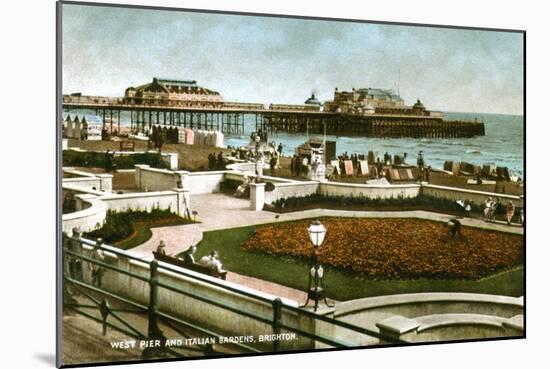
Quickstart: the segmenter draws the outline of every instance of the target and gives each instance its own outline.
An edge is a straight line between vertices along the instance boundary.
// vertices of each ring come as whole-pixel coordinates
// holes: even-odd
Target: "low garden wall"
[[[271,204],[280,199],[291,197],[303,197],[308,196],[317,192],[319,188],[319,182],[315,181],[310,181],[306,182],[301,182],[279,183],[274,183],[275,188],[271,191],[266,191],[265,194],[264,203]]]
[[[179,187],[183,187],[192,194],[212,193],[220,191],[220,184],[224,179],[224,175],[229,171],[209,171],[199,172],[175,171],[163,169],[152,168],[148,165],[136,165],[135,176],[135,183],[137,188],[143,191],[157,191],[166,190]]]
[[[176,188],[172,190],[142,193],[112,194],[105,194],[100,196],[92,194],[86,194],[76,195],[77,211],[62,215],[62,227],[63,231],[71,236],[73,228],[77,228],[82,232],[88,232],[101,227],[105,220],[108,210],[120,212],[131,210],[142,210],[149,211],[154,208],[167,209],[181,216],[185,216],[190,202],[189,193],[185,190]]]
[[[159,312],[169,314],[175,317],[226,336],[252,336],[256,340],[247,344],[258,349],[269,351],[273,350],[273,342],[259,342],[258,335],[273,334],[272,325],[197,299],[193,297],[184,295],[159,287],[158,304]],[[272,302],[278,297],[263,292],[201,274],[169,264],[159,262],[159,282],[216,302],[232,306],[236,311],[248,312],[265,317],[269,322],[273,317],[273,307]],[[147,306],[149,301],[149,283],[111,270],[105,269],[101,287],[105,290],[123,297],[131,301]],[[150,268],[148,263],[136,261],[124,256],[126,254],[131,255],[131,251],[123,251],[103,244],[104,250],[116,250],[117,254],[108,251],[104,252],[106,262],[114,267],[149,278]],[[318,333],[315,320],[308,316],[299,315],[293,311],[285,310],[284,306],[299,307],[297,302],[282,298],[283,305],[281,321],[290,326],[298,327],[312,333]],[[312,349],[316,344],[310,339],[298,337],[296,340],[280,341],[281,350]],[[86,240],[86,244],[81,244],[81,253],[93,257],[91,242]],[[84,266],[83,280],[88,284],[92,283],[90,268]],[[164,265],[172,270],[163,269]],[[327,334],[326,327],[322,327]],[[282,329],[281,333],[288,332]]]
[[[499,196],[504,206],[509,201],[512,201],[516,207],[523,207],[523,196],[518,196],[510,195],[488,192],[472,190],[427,184],[422,184],[421,193],[424,195],[456,201],[457,200],[470,200],[474,203],[480,204],[484,203],[487,198],[490,197],[495,201]]]
[[[472,190],[450,187],[425,184],[414,184],[376,185],[310,181],[308,182],[290,181],[285,183],[278,183],[274,182],[275,188],[270,192],[266,190],[265,195],[265,204],[272,204],[278,200],[288,198],[308,196],[314,194],[331,197],[366,198],[370,199],[413,198],[423,195],[452,201],[463,200],[469,200],[476,204],[484,204],[485,200],[490,196],[494,201],[499,197],[504,206],[508,201],[512,201],[516,207],[523,207],[523,196],[518,196]]]
[[[95,190],[105,192],[112,192],[112,181],[113,175],[106,173],[97,174],[75,170],[74,168],[64,167],[63,170],[63,175],[66,176],[62,181],[63,186],[69,186],[72,188],[80,188],[84,190]]]
[[[175,171],[164,169],[153,168],[148,165],[140,165],[135,165],[135,184],[138,189],[142,191],[161,191],[179,187],[177,183],[181,181],[181,176],[188,172],[182,171]]]
[[[341,303],[335,313],[335,317],[367,313],[388,313],[405,316],[410,318],[430,314],[463,313],[471,313],[504,317],[509,318],[523,313],[524,302],[522,297],[514,297],[467,293],[416,293],[412,294],[406,294],[364,298]]]
[[[228,171],[205,171],[203,172],[186,172],[182,177],[183,188],[187,189],[192,194],[196,194],[215,193],[220,192],[220,186],[224,179],[225,175]]]
[[[374,198],[380,198],[384,199],[389,198],[407,198],[419,196],[421,186],[418,184],[383,185],[352,184],[332,182],[320,182],[318,193],[327,196],[361,197]]]
[[[256,168],[255,163],[249,162],[244,162],[240,163],[235,163],[227,165],[226,168],[229,170],[235,171],[247,174],[248,175],[255,175]]]
[[[87,207],[82,210],[62,215],[62,231],[71,236],[74,228],[84,232],[90,231],[100,227],[105,221],[107,214],[107,206],[99,197],[92,195],[85,195],[76,195],[77,203],[80,203],[79,207],[83,208],[85,206],[81,203],[86,203]]]
[[[468,293],[414,293],[406,294],[372,297],[348,301],[339,304],[334,314],[335,318],[354,324],[363,324],[368,328],[391,337],[398,338],[409,343],[451,340],[477,339],[503,337],[518,337],[524,334],[523,324],[524,304],[523,297],[515,297]],[[358,343],[366,344],[364,338],[360,338]]]

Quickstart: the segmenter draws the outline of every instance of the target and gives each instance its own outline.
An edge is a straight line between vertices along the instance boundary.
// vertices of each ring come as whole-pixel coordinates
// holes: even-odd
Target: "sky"
[[[392,89],[400,94],[409,106],[419,98],[429,110],[510,114],[523,114],[523,37],[521,33],[331,21],[135,9],[64,4],[62,17],[63,93],[80,92],[85,95],[122,96],[126,88],[151,82],[153,77],[194,80],[201,86],[220,92],[225,101],[302,104],[313,91],[321,101],[332,100],[336,86],[340,90],[370,87]]]

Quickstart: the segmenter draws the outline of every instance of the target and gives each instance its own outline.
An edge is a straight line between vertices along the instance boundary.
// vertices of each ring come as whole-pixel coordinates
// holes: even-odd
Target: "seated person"
[[[199,263],[210,268],[211,269],[218,272],[219,273],[223,272],[222,265],[222,264],[218,257],[218,253],[216,251],[212,251],[209,255],[204,256],[200,259]]]
[[[157,247],[156,251],[157,253],[162,255],[166,255],[165,246],[165,242],[162,240],[160,240],[159,245]]]
[[[186,263],[190,264],[194,264],[195,262],[194,258],[194,254],[196,251],[196,246],[192,246],[185,252],[183,260]]]

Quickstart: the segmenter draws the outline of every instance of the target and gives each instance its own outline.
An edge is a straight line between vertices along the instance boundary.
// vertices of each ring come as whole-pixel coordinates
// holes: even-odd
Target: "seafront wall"
[[[300,181],[268,176],[262,176],[262,182],[273,184],[271,190],[267,185],[264,191],[253,191],[256,198],[251,199],[251,207],[257,209],[259,203],[272,204],[278,200],[293,197],[303,197],[315,194],[330,196],[377,198],[385,199],[394,198],[413,198],[420,195],[426,195],[454,201],[459,200],[469,200],[480,205],[489,197],[495,199],[499,197],[504,204],[511,200],[517,206],[523,206],[523,197],[451,187],[434,185],[426,183],[398,184],[377,185],[373,184],[357,184],[323,181]],[[249,163],[230,164],[228,170],[199,172],[174,171],[151,168],[146,165],[136,165],[136,186],[142,191],[155,190],[164,190],[176,187],[178,182],[191,194],[199,194],[219,192],[222,182],[226,180],[241,181],[247,176],[253,176],[254,166]]]
[[[378,185],[349,184],[345,183],[329,182],[320,183],[320,185],[318,193],[327,196],[361,197],[372,198],[397,198],[402,197],[407,198],[419,196],[421,186],[417,184]]]
[[[490,196],[495,201],[499,196],[504,206],[508,201],[512,201],[516,207],[523,207],[523,196],[519,196],[502,194],[482,191],[471,190],[459,188],[435,185],[427,184],[422,184],[421,194],[451,200],[469,200],[474,203],[481,204]]]

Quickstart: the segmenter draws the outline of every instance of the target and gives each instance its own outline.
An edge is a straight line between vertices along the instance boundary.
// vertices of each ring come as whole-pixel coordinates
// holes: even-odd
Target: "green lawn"
[[[118,212],[108,211],[106,220],[102,227],[93,231],[84,234],[84,236],[93,239],[102,238],[104,242],[122,249],[129,249],[140,245],[150,239],[152,235],[151,228],[188,224],[195,222],[188,219],[183,218],[172,212],[168,209],[161,209],[155,208],[150,211],[130,210],[123,212]]]
[[[350,275],[330,267],[325,267],[325,287],[330,298],[342,301],[372,296],[407,293],[428,292],[464,292],[519,296],[523,295],[523,267],[521,266],[477,281],[467,280],[372,280]],[[223,264],[224,269],[245,275],[262,279],[301,290],[307,290],[309,264],[303,260],[245,251],[239,246],[254,233],[255,226],[234,229],[206,232],[197,250],[196,260],[214,250],[218,251]]]
[[[136,247],[144,243],[149,240],[152,236],[151,228],[155,228],[162,227],[180,225],[188,224],[191,223],[187,220],[175,218],[176,219],[169,219],[161,222],[141,223],[137,224],[133,224],[134,229],[134,233],[129,237],[119,241],[114,242],[114,246],[126,250]]]

